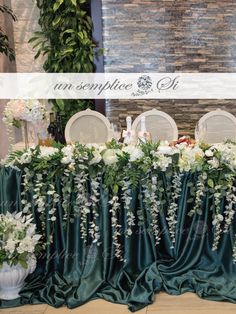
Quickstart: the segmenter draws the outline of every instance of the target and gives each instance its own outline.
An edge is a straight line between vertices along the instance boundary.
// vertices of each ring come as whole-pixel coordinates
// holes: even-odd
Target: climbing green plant
[[[41,31],[36,32],[29,42],[33,43],[33,48],[37,48],[36,59],[41,55],[46,57],[43,67],[46,72],[55,73],[83,73],[94,72],[94,48],[97,46],[92,37],[92,30],[93,24],[89,13],[90,5],[90,0],[37,0],[37,5],[40,11],[39,25],[41,26]],[[93,106],[93,102],[86,100],[79,100],[51,100],[54,110],[64,116],[65,122],[77,111]]]

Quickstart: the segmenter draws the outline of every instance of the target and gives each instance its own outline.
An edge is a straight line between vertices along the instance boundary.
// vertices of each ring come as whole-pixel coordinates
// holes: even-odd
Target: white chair
[[[92,110],[88,109],[77,113],[71,117],[66,126],[65,131],[65,137],[67,143],[72,143],[79,142],[83,144],[96,143],[101,144],[106,142],[112,139],[112,135],[111,126],[109,121],[106,117],[99,113]]]
[[[176,124],[172,117],[167,114],[164,112],[153,109],[154,110],[147,111],[139,115],[134,121],[132,125],[132,129],[135,131],[136,135],[137,135],[141,128],[141,121],[142,117],[145,117],[146,129],[150,134],[153,142],[156,142],[160,140],[166,140],[170,142],[178,139],[178,129]]]
[[[236,140],[236,118],[231,114],[226,111],[220,110],[222,109],[217,109],[206,114],[200,119],[195,129],[195,138],[197,141],[204,142],[211,144],[223,142],[227,139]]]

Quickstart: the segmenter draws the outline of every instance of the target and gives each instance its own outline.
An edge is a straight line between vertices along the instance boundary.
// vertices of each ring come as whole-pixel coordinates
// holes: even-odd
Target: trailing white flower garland
[[[207,174],[203,172],[204,173],[200,173],[197,180],[196,187],[195,201],[193,209],[189,211],[188,215],[191,216],[195,214],[196,213],[200,215],[202,214],[202,205],[203,197],[205,196],[205,192],[207,179]]]
[[[88,215],[91,213],[90,208],[91,204],[89,198],[86,185],[87,185],[88,175],[88,174],[85,170],[86,166],[80,165],[79,166],[79,173],[75,175],[74,179],[75,185],[76,197],[75,204],[76,206],[74,212],[75,217],[80,217],[80,229],[81,237],[84,241],[85,245],[87,243],[88,233],[87,229],[88,221]]]
[[[236,212],[236,187],[232,184],[226,192],[226,201],[227,203],[225,207],[225,222],[224,231],[222,232],[226,233],[228,232],[231,225]]]
[[[102,244],[99,241],[101,237],[100,233],[99,220],[99,213],[98,208],[99,210],[100,194],[100,190],[101,178],[102,174],[98,173],[96,177],[92,178],[90,178],[91,182],[91,191],[90,200],[92,211],[93,220],[89,222],[89,233],[93,241],[93,243],[97,243],[97,245],[98,245]]]
[[[213,244],[212,250],[214,251],[217,250],[220,240],[222,231],[221,226],[224,219],[223,215],[221,213],[221,199],[222,201],[221,194],[221,186],[215,186],[215,191],[213,196],[214,206],[214,214],[213,216],[214,218],[212,223],[214,227]]]
[[[119,198],[117,194],[115,194],[109,202],[109,203],[111,206],[110,210],[109,211],[111,214],[111,223],[113,231],[112,234],[113,243],[115,248],[115,258],[116,256],[118,260],[123,261],[124,259],[122,253],[122,246],[119,241],[119,237],[121,236],[121,231],[120,233],[121,226],[118,221],[118,211],[120,208]]]
[[[32,186],[31,179],[32,179],[32,175],[30,171],[27,167],[24,168],[24,172],[22,175],[22,185],[23,189],[21,192],[21,198],[22,212],[26,215],[30,213],[31,206],[31,202],[28,200],[30,191]],[[37,186],[36,188],[38,188]]]
[[[144,201],[146,205],[146,209],[149,214],[150,212],[150,217],[151,219],[150,224],[153,234],[155,241],[155,245],[157,246],[160,242],[161,239],[160,234],[159,222],[160,204],[161,204],[157,194],[158,190],[157,183],[157,176],[152,175],[144,187]]]
[[[236,262],[236,240],[235,240],[233,248],[233,260],[235,264]],[[235,236],[236,238],[236,235]]]
[[[123,180],[122,181],[122,194],[121,198],[124,204],[124,209],[126,213],[127,223],[127,228],[125,232],[126,236],[127,237],[131,236],[133,232],[132,229],[133,226],[135,226],[135,216],[133,212],[131,207],[132,195],[132,187],[131,182],[129,178],[125,176]]]
[[[166,221],[167,219],[169,229],[170,237],[172,241],[172,245],[171,248],[174,248],[174,246],[176,239],[176,228],[177,220],[178,200],[179,200],[182,190],[182,178],[183,174],[181,173],[176,172],[173,174],[172,181],[172,189],[171,202],[168,207],[167,212],[167,216]]]

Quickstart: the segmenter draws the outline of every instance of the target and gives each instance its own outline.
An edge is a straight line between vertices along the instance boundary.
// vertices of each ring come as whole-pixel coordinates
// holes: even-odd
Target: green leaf
[[[84,38],[83,32],[78,32],[78,35],[82,41]]]
[[[212,179],[208,179],[208,181],[207,182],[209,187],[213,188],[214,186],[214,181]]]
[[[19,262],[22,267],[26,269],[27,269],[28,266],[26,260],[20,259]]]
[[[61,21],[61,16],[58,16],[53,20],[52,25],[55,26]]]
[[[65,107],[65,104],[63,100],[61,99],[57,99],[55,100],[58,107],[59,111],[64,111]]]
[[[74,48],[65,48],[67,49],[63,50],[63,54],[65,54],[72,53],[74,50]]]
[[[116,183],[113,187],[113,190],[114,194],[117,194],[119,190],[119,187]]]
[[[71,0],[71,3],[75,6],[77,6],[77,0]]]
[[[57,11],[62,4],[65,0],[58,0],[54,3],[53,8],[54,13],[56,11]]]

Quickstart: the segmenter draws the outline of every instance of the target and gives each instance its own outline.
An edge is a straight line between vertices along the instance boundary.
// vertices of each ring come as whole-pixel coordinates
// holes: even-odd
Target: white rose
[[[123,152],[119,149],[108,149],[104,152],[103,156],[103,160],[106,165],[111,165],[118,162],[118,159],[117,154],[121,154]]]

